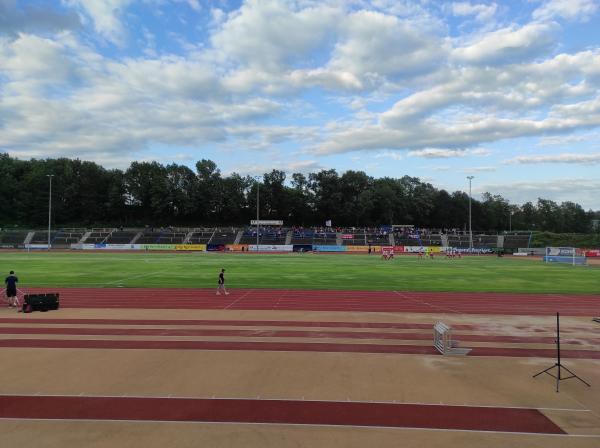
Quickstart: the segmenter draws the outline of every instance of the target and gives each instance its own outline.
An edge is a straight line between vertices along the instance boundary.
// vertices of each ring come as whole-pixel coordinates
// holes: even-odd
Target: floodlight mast
[[[473,252],[473,247],[472,226],[472,197],[471,193],[472,189],[472,180],[475,176],[466,176],[469,181],[469,247],[471,255]]]
[[[258,253],[259,249],[259,219],[260,221],[259,214],[259,194],[260,186],[259,182],[260,176],[258,176],[254,179],[256,179],[257,191],[257,197],[256,218],[256,250]]]
[[[55,176],[52,174],[46,175],[49,179],[49,196],[48,217],[48,226],[47,245],[47,249],[50,250],[51,246],[51,223],[52,195],[52,178]]]

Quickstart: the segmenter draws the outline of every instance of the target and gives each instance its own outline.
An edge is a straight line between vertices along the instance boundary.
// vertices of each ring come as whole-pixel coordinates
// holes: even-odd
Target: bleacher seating
[[[69,246],[74,243],[79,243],[81,239],[85,233],[85,229],[60,229],[55,235],[51,241],[52,246]]]
[[[23,244],[26,237],[27,237],[28,231],[12,230],[6,230],[0,232],[0,246],[12,247]]]
[[[135,230],[115,230],[107,237],[105,242],[108,244],[129,244],[137,234],[139,232]]]
[[[92,229],[90,235],[82,242],[86,244],[91,244],[104,243],[113,230],[114,229]]]
[[[48,242],[48,232],[46,231],[36,231],[33,237],[30,242],[30,244],[47,244]],[[55,232],[51,231],[50,234],[50,241],[52,242],[58,232]]]
[[[302,229],[303,230],[294,230],[292,234],[291,244],[312,244],[314,235],[314,231],[310,230],[306,230]]]
[[[214,234],[210,240],[210,244],[219,244],[217,245],[226,244],[233,244],[237,236],[238,231],[236,229],[229,228],[225,229],[217,229]]]
[[[511,235],[508,234],[504,236],[504,248],[509,249],[528,248],[530,241],[530,235],[526,234],[525,235],[521,234]]]
[[[337,245],[337,234],[334,232],[324,231],[322,232],[315,232],[313,238],[313,244],[318,245]]]
[[[215,232],[215,229],[210,229],[198,229],[194,230],[189,240],[189,244],[208,244],[210,240]]]

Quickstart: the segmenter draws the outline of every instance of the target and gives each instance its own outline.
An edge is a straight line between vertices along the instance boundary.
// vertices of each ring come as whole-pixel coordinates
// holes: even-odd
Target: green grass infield
[[[540,260],[475,256],[451,260],[439,255],[434,259],[419,259],[415,256],[397,256],[394,260],[386,261],[375,255],[313,254],[271,254],[177,253],[134,252],[120,253],[80,252],[0,252],[0,273],[6,275],[13,269],[19,278],[21,287],[88,287],[209,288],[216,287],[219,270],[225,268],[228,288],[317,289],[356,290],[452,291],[467,292],[554,293],[600,294],[600,267],[576,266],[557,264],[545,264]]]

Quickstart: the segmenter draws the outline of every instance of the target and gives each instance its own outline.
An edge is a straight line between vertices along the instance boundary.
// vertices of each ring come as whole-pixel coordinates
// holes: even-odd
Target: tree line
[[[340,173],[333,169],[306,174],[294,173],[289,178],[284,171],[273,170],[258,179],[233,173],[225,177],[213,161],[204,159],[197,162],[194,170],[179,164],[162,165],[156,162],[132,162],[126,170],[107,169],[93,162],[66,158],[21,160],[0,153],[0,227],[44,227],[48,218],[49,175],[53,175],[52,182],[53,226],[133,226],[244,225],[256,217],[256,199],[259,188],[260,219],[282,219],[285,225],[320,226],[330,219],[334,226],[375,226],[385,224],[410,224],[426,228],[465,229],[468,225],[468,194],[462,191],[448,192],[412,176],[374,178],[361,171],[348,171]],[[472,225],[474,230],[490,231],[519,230],[540,230],[556,232],[590,232],[592,219],[600,218],[600,212],[586,211],[578,204],[571,202],[558,203],[543,198],[520,205],[512,204],[501,196],[485,192],[480,199],[472,199]]]

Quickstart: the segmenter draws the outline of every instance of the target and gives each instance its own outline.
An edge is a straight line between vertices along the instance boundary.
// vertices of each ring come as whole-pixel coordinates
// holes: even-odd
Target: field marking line
[[[459,314],[465,314],[458,311],[457,310],[450,308],[445,308],[435,305],[433,305],[423,300],[414,299],[401,292],[394,290],[393,293],[403,298],[414,302],[419,304],[423,304],[433,309],[438,309],[442,311],[448,311],[452,313]]]
[[[102,283],[99,284],[103,286],[104,286],[123,282],[131,279],[144,277],[153,275],[158,274],[165,271],[162,270],[160,271],[156,271],[148,273],[139,274],[132,276],[108,282]]]
[[[484,434],[495,434],[552,437],[567,438],[596,438],[600,439],[600,435],[576,434],[561,434],[511,431],[460,429],[437,428],[421,427],[397,426],[374,425],[326,424],[297,423],[243,422],[219,421],[198,421],[164,420],[108,419],[93,419],[87,418],[75,419],[71,418],[67,419],[57,418],[20,418],[0,417],[0,421],[55,421],[74,423],[74,422],[101,423],[122,423],[120,424],[132,423],[157,424],[155,423],[194,425],[202,424],[205,425],[233,425],[256,426],[282,426],[305,427],[316,427],[337,428],[344,427],[348,428],[401,430],[408,430],[446,432],[460,432]]]
[[[240,301],[246,297],[252,290],[248,290],[237,299],[232,302],[224,308],[222,309],[226,310]]]

